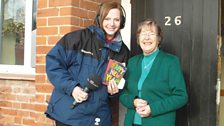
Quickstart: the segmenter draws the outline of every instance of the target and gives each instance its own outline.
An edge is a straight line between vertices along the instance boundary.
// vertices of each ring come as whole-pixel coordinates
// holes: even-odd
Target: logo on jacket
[[[93,53],[82,49],[81,52],[88,54],[93,55]]]
[[[98,118],[95,118],[95,122],[94,125],[98,126],[100,121],[101,121],[100,118],[96,117]]]

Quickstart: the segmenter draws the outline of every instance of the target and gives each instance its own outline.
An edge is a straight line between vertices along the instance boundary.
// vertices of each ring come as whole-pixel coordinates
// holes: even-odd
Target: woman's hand
[[[108,85],[107,86],[108,93],[112,94],[111,95],[115,94],[119,92],[118,86],[114,80],[110,80]]]
[[[143,106],[139,108],[136,108],[136,112],[141,116],[139,117],[146,117],[150,116],[151,112],[150,106],[148,105],[144,106]]]
[[[78,86],[76,86],[73,90],[72,95],[73,97],[77,103],[80,103],[87,100],[88,96],[88,93],[84,92],[83,89]]]
[[[139,98],[135,98],[137,99],[134,99],[134,105],[136,108],[140,108],[147,105],[147,101]]]
[[[136,98],[134,101],[134,105],[136,108],[136,112],[142,117],[147,117],[151,114],[151,110],[149,105],[148,105],[147,101],[142,99]]]

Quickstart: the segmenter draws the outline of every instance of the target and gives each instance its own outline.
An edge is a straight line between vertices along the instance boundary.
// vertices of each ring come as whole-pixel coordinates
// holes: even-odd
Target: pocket
[[[58,93],[52,93],[50,101],[48,104],[48,108],[52,114],[54,112],[54,108],[58,101],[59,102],[64,96],[65,95],[61,95]]]
[[[83,102],[76,106],[75,110],[74,108],[75,113],[77,113],[85,115],[91,115],[95,113],[97,108],[98,103],[99,104],[97,100],[95,99],[94,98],[94,93],[90,92],[87,100]]]

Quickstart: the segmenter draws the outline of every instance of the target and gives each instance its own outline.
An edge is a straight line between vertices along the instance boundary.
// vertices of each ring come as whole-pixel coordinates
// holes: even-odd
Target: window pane
[[[36,23],[37,9],[37,1],[39,0],[33,0],[32,16],[32,39],[31,50],[32,48],[31,57],[31,66],[33,69],[36,65]]]
[[[24,63],[24,40],[25,20],[25,0],[4,0],[3,3],[3,15],[2,20],[3,18],[2,30],[3,34],[2,35],[2,40],[0,48],[1,55],[0,64],[6,64],[19,65],[23,65]]]

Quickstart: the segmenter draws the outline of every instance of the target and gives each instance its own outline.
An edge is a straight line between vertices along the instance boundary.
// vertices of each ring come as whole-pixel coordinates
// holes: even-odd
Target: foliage
[[[23,33],[25,29],[25,27],[24,23],[20,22],[17,22],[12,19],[8,19],[4,21],[3,26],[3,34],[12,33],[10,32],[19,33]]]
[[[8,20],[4,20],[3,27],[3,35],[6,35],[11,33],[15,33],[16,37],[16,43],[23,45],[24,43],[24,39],[25,27],[24,23],[15,21],[12,19],[6,19]]]

